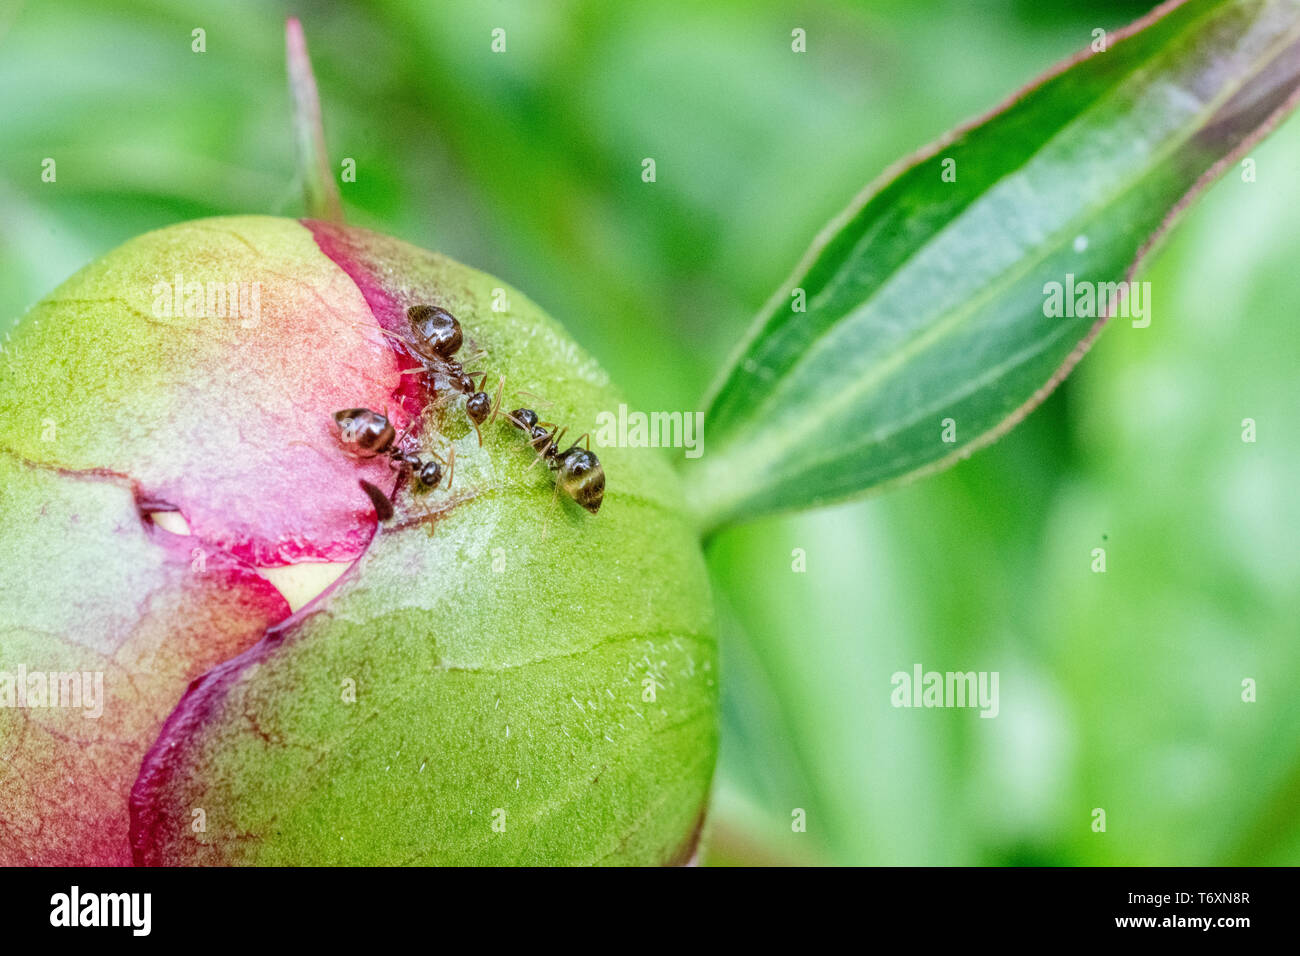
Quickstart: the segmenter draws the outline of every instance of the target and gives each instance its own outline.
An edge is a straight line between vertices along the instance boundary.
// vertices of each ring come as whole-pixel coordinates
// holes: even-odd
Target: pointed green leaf
[[[978,125],[961,129],[874,184],[823,232],[794,275],[763,310],[708,402],[709,453],[688,468],[691,494],[705,526],[843,499],[945,467],[998,437],[1036,406],[1082,356],[1106,319],[1105,301],[1137,326],[1173,319],[1160,311],[1160,292],[1139,285],[1128,299],[1108,300],[1105,284],[1129,280],[1137,262],[1187,201],[1293,108],[1300,79],[1300,0],[1224,0],[1167,5],[1059,68]],[[1065,305],[1090,287],[1099,297],[1072,310]],[[1052,283],[1059,283],[1062,315],[1056,314]]]

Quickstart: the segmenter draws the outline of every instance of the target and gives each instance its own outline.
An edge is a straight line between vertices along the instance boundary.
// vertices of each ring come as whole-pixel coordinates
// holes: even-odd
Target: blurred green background
[[[1300,469],[1300,280],[1300,123],[1293,119],[1255,151],[1256,183],[1230,170],[1142,270],[1156,297],[1150,329],[1115,322],[1069,382],[1008,438],[940,477],[861,503],[729,529],[708,546],[719,605],[724,680],[723,745],[704,857],[708,863],[1180,864],[1300,862],[1300,507],[1295,488]],[[436,249],[514,283],[551,311],[602,361],[637,409],[693,409],[737,337],[823,224],[889,163],[1000,100],[1054,62],[1149,9],[1150,3],[984,0],[745,2],[534,0],[342,3],[5,0],[0,12],[0,328],[83,264],[135,234],[189,218],[233,212],[302,213],[283,68],[283,15],[302,16],[321,88],[332,160],[356,159],[358,181],[341,186],[349,220]],[[935,670],[999,670],[1002,714],[891,708],[890,675],[918,663]],[[57,183],[40,181],[42,158],[57,158]],[[793,28],[807,30],[808,53],[790,52]],[[642,158],[656,158],[658,182],[641,182]],[[1093,548],[1106,547],[1108,572],[1091,572]],[[1258,702],[1241,702],[1242,679],[1257,680]],[[506,29],[507,53],[490,52],[494,27]],[[792,548],[807,551],[807,573],[792,572]],[[193,28],[206,30],[206,54],[190,51]],[[1258,442],[1240,440],[1245,417],[1257,421]],[[1106,833],[1091,830],[1096,807],[1107,811]],[[794,809],[807,812],[807,832],[792,832]]]

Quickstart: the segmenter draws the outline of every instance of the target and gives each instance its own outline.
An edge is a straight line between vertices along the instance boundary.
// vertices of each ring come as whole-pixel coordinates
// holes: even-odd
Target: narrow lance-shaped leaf
[[[292,17],[286,21],[286,52],[289,86],[293,101],[293,114],[300,169],[308,215],[335,223],[343,221],[341,202],[326,150],[318,90],[307,49],[306,41],[300,21]]]
[[[1300,74],[1300,0],[1208,0],[1167,5],[1057,69],[988,119],[951,135],[872,186],[821,234],[794,275],[765,308],[708,401],[709,453],[686,471],[705,528],[761,514],[844,499],[944,467],[998,437],[1036,406],[1079,360],[1110,313],[1127,314],[1135,326],[1172,319],[1140,284],[1125,299],[1113,293],[1189,199],[1294,107]]]

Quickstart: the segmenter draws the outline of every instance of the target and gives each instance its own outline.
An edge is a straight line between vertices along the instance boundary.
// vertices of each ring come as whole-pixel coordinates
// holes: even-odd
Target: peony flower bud
[[[594,512],[572,489],[590,486],[586,456],[559,472],[505,413],[520,406],[567,430],[565,447],[620,401],[601,368],[534,304],[497,280],[447,259],[365,230],[311,221],[244,216],[187,223],[138,237],[75,275],[22,319],[5,350],[0,393],[0,821],[0,864],[321,864],[672,863],[690,858],[705,805],[716,746],[716,653],[707,573],[673,473],[653,451],[591,445],[607,482]],[[411,308],[489,397],[495,412],[475,427],[451,367],[428,374],[412,342]],[[387,416],[395,449],[422,462],[431,487],[397,454],[349,455],[335,413],[364,408]],[[316,596],[301,593],[305,567],[330,584]]]

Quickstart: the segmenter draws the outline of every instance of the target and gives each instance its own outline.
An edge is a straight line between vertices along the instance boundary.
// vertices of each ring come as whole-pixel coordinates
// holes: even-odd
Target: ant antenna
[[[549,531],[549,524],[558,499],[560,487],[557,481],[553,494],[551,503],[547,510],[546,518],[544,520],[542,538],[543,542],[547,539]]]
[[[410,434],[419,419],[419,415],[411,417],[406,427],[393,441],[390,447],[396,450],[400,450],[401,444]],[[388,418],[388,409],[385,405],[385,417]]]
[[[419,506],[423,513],[423,521],[427,526],[427,533],[430,538],[434,538],[438,517],[425,501],[421,500]]]
[[[505,382],[505,377],[503,374],[499,379],[499,381],[488,424],[494,423],[501,406]]]
[[[429,449],[428,454],[437,461],[447,467],[446,489],[450,490],[454,476],[455,458],[455,445],[453,444],[448,447],[448,455],[445,459],[435,451]]]
[[[530,398],[536,400],[537,403],[544,406],[553,406],[555,403],[535,393],[521,389],[516,392],[516,395]]]

